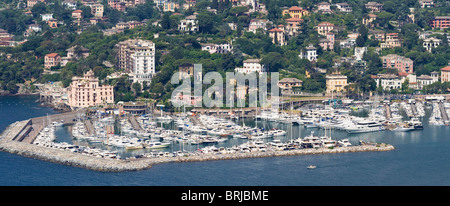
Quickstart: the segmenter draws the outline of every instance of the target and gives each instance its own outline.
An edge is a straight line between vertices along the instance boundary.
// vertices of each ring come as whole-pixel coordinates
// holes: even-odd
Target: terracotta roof
[[[401,76],[408,76],[409,74],[405,72],[399,72],[398,75]]]
[[[71,13],[82,13],[82,10],[76,10]]]
[[[283,32],[283,30],[276,28],[269,30],[269,32]]]
[[[320,26],[328,26],[329,25],[333,26],[335,25],[329,22],[323,22],[317,25]]]
[[[302,19],[298,18],[289,18],[285,20],[288,22],[297,22],[304,21]]]
[[[450,71],[450,66],[445,66],[447,67],[441,68],[441,71]]]
[[[301,10],[299,11],[303,10],[304,10],[304,9],[297,6],[292,6],[294,7],[290,7],[289,10],[290,11]]]
[[[295,82],[293,83],[298,82],[303,82],[301,80],[294,78],[284,78],[280,80],[279,83],[286,83]]]
[[[52,54],[47,54],[46,57],[53,58],[57,57],[55,56],[59,56],[59,54],[57,53],[50,53]]]

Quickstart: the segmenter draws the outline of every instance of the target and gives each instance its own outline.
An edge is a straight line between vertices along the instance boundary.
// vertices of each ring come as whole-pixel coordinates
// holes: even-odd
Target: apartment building
[[[319,24],[318,23],[317,30],[319,34],[324,36],[328,33],[332,31],[334,28],[334,24],[333,24],[329,22],[323,22]]]
[[[117,57],[118,61],[117,64],[117,68],[121,69],[128,73],[132,76],[133,82],[137,82],[142,83],[146,80],[149,84],[152,78],[155,73],[155,45],[152,41],[146,40],[134,39],[130,39],[116,44],[115,48],[117,52]]]
[[[399,72],[413,73],[413,60],[410,59],[396,54],[391,54],[381,57],[383,66],[383,68],[394,68],[398,70],[398,72]]]

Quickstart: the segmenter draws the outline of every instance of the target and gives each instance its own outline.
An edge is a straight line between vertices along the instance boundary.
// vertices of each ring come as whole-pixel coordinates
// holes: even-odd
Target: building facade
[[[446,82],[450,81],[450,66],[445,66],[447,67],[441,68],[441,80],[442,84],[444,82]]]
[[[380,44],[380,47],[383,48],[388,48],[401,47],[401,42],[398,36],[398,33],[387,33],[385,36],[385,42]]]
[[[445,29],[450,27],[450,16],[436,16],[431,22],[431,26],[434,30],[436,28]]]
[[[388,91],[388,90],[397,89],[401,89],[402,87],[402,80],[400,76],[393,74],[378,74],[377,76],[373,75],[372,78],[373,79],[375,80],[377,87],[382,87],[382,89]]]
[[[432,49],[437,47],[441,44],[442,40],[432,37],[428,38],[427,38],[423,40],[423,46],[428,52],[432,52]]]
[[[55,53],[50,53],[52,54],[47,54],[44,59],[44,68],[49,69],[54,66],[56,66],[60,64],[61,60],[61,56],[59,54]]]
[[[81,77],[73,77],[70,85],[67,89],[68,105],[73,108],[78,108],[96,106],[110,104],[114,104],[114,95],[113,86],[105,85],[99,86],[99,79],[94,77],[94,73],[91,69]]]
[[[245,73],[258,72],[256,73],[267,72],[267,69],[265,65],[260,63],[260,59],[248,59],[243,61],[243,67],[241,68],[235,68],[235,70],[236,72]]]
[[[286,45],[286,41],[284,33],[284,30],[278,28],[274,28],[274,29],[269,30],[269,35],[272,39],[272,43],[275,44],[282,45],[280,46]]]
[[[348,85],[347,82],[347,76],[336,73],[337,74],[332,74],[326,75],[326,91],[327,93],[336,92],[343,92],[345,88],[344,87]]]
[[[303,52],[298,56],[303,59],[308,59],[310,61],[316,61],[318,56],[317,53],[317,48],[315,47],[311,44],[309,46],[304,49],[307,50]]]
[[[318,23],[317,30],[319,34],[324,36],[328,33],[332,31],[334,28],[334,24],[333,24],[329,22],[323,22],[319,24]]]
[[[131,74],[134,82],[138,82],[142,84],[145,81],[150,84],[152,78],[155,73],[155,45],[152,41],[146,40],[135,39],[131,39],[120,42],[116,45],[117,57],[117,67],[123,70],[127,73]]]
[[[190,31],[194,32],[199,30],[198,23],[198,22],[195,15],[192,15],[188,16],[184,19],[180,21],[179,30],[182,31]]]
[[[381,12],[383,8],[383,4],[376,2],[367,2],[369,3],[365,4],[366,9],[370,10],[372,12]]]
[[[292,7],[288,9],[283,10],[282,13],[283,16],[287,14],[288,14],[293,18],[303,18],[301,17],[305,16],[309,15],[309,12],[306,10],[302,8],[295,6]]]
[[[394,68],[398,70],[398,72],[414,73],[413,72],[413,60],[410,59],[405,57],[394,54],[391,54],[381,57],[383,66],[383,68]]]

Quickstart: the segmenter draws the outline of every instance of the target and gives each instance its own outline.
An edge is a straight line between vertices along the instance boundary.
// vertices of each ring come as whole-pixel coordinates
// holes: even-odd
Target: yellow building
[[[302,8],[295,6],[292,7],[288,9],[283,10],[282,13],[283,16],[287,14],[289,14],[291,18],[299,18],[299,19],[305,16],[309,15],[309,12],[306,10]]]
[[[179,8],[179,4],[174,2],[165,2],[163,5],[163,11],[166,12],[174,12],[176,11],[174,10]]]
[[[340,92],[344,91],[344,87],[349,84],[347,84],[347,76],[336,73],[337,74],[332,74],[326,75],[326,85],[327,93],[336,92]]]

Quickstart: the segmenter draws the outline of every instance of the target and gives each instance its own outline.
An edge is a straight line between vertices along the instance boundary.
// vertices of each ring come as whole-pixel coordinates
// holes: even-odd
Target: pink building
[[[413,72],[413,60],[410,59],[396,54],[391,54],[381,57],[382,60],[383,68],[394,68],[398,70],[398,72],[414,73]]]
[[[59,64],[61,61],[61,56],[59,54],[55,53],[50,53],[52,54],[47,54],[44,59],[44,67],[47,69],[51,68],[51,67],[59,65]]]
[[[114,97],[113,86],[105,85],[99,86],[99,82],[98,78],[95,78],[92,70],[85,73],[83,77],[73,77],[70,85],[67,90],[68,105],[73,108],[78,107],[86,107],[103,105],[110,104],[114,104]]]
[[[326,39],[320,39],[320,46],[325,50],[333,50],[334,48],[335,38],[335,34],[331,32],[328,32],[326,35]]]
[[[450,66],[445,66],[447,67],[441,68],[441,80],[442,84],[444,82],[449,82],[450,80]]]
[[[326,13],[328,14],[332,13],[331,9],[330,8],[330,4],[327,2],[321,2],[317,4],[318,8],[318,11],[322,13]]]

